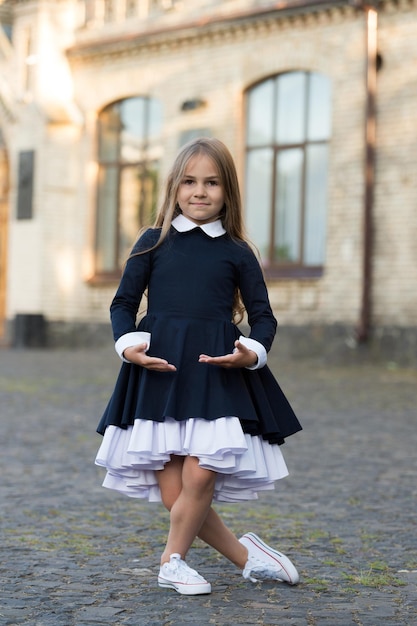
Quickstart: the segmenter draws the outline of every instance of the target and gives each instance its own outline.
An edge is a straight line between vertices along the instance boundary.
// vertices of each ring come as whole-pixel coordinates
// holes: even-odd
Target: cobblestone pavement
[[[417,479],[416,475],[417,371],[400,369],[393,364],[334,366],[304,361],[285,361],[273,352],[270,363],[303,423],[304,431],[289,439],[283,449],[291,475],[277,485],[276,491],[260,498],[258,502],[218,507],[237,535],[251,529],[292,557],[301,574],[301,584],[295,587],[271,583],[254,584],[244,581],[237,570],[212,550],[197,541],[188,559],[212,584],[211,596],[186,597],[156,586],[160,550],[167,531],[167,515],[161,506],[129,499],[101,488],[104,471],[92,464],[101,439],[94,431],[111,389],[120,363],[110,346],[97,351],[72,351],[0,350],[1,505],[0,625],[50,626],[127,625],[215,625],[378,626],[411,626],[417,623]]]

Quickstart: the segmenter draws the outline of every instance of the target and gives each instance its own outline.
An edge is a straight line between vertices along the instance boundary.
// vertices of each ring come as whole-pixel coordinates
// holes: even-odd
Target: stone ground
[[[94,430],[114,383],[119,364],[111,346],[96,351],[0,350],[0,427],[1,431],[0,484],[0,625],[63,626],[114,625],[146,626],[196,625],[363,626],[411,626],[417,623],[417,407],[417,371],[398,368],[395,363],[331,365],[315,361],[286,361],[274,351],[269,361],[304,425],[304,431],[289,439],[283,449],[291,475],[257,502],[217,507],[238,535],[250,529],[289,555],[300,571],[301,583],[296,587],[270,583],[254,584],[244,581],[234,567],[200,542],[195,544],[188,559],[212,584],[211,596],[185,597],[156,585],[159,556],[167,531],[167,515],[161,506],[126,498],[102,488],[103,471],[92,463],[101,439]]]

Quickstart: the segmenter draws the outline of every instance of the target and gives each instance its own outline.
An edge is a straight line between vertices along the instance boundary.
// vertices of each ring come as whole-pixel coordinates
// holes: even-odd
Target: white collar
[[[215,221],[199,226],[190,220],[182,214],[180,214],[172,221],[172,225],[177,231],[182,232],[187,232],[196,228],[200,228],[209,236],[213,238],[219,237],[226,233],[226,231],[223,226],[221,220],[219,219]]]

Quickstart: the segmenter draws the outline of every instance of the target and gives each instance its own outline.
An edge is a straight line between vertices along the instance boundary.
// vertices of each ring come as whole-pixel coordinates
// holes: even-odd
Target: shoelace
[[[245,579],[248,579],[252,582],[256,582],[260,579],[268,579],[281,580],[276,574],[283,569],[281,568],[275,567],[265,563],[252,557],[243,571],[242,574]],[[255,573],[259,577],[258,579],[250,574]]]
[[[181,582],[188,582],[192,579],[196,578],[203,580],[201,576],[198,573],[198,572],[188,566],[185,561],[179,558],[172,558],[168,564],[170,572],[171,573],[178,577]]]

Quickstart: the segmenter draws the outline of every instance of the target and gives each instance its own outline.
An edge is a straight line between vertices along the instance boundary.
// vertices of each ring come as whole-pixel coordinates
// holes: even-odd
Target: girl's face
[[[184,216],[199,225],[215,221],[218,217],[224,205],[225,196],[223,187],[215,164],[211,158],[203,154],[199,154],[190,159],[185,169],[184,175],[179,187],[177,197],[177,201]]]

